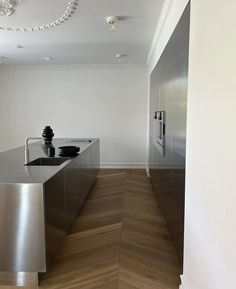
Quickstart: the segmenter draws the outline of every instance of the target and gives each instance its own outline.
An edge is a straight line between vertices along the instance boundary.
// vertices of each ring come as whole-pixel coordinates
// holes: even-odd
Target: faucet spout
[[[30,138],[26,138],[25,141],[25,164],[26,166],[29,162],[29,141],[32,140],[43,140],[43,138],[41,137],[28,137]]]

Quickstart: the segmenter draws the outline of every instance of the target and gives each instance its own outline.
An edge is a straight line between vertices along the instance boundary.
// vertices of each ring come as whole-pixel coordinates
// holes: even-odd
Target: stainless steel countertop
[[[40,184],[44,183],[57,173],[72,161],[72,159],[70,159],[58,166],[24,166],[24,146],[23,146],[4,152],[0,153],[0,184]],[[80,147],[80,151],[78,157],[94,143],[97,139],[92,138],[90,139],[67,138],[63,139],[53,139],[53,144],[56,150],[56,154],[55,157],[59,157],[57,148],[61,146],[69,146],[71,145]],[[37,142],[29,145],[30,155],[30,161],[34,160],[41,157],[47,157],[43,151],[41,146],[41,142]],[[91,140],[91,142],[88,141]]]

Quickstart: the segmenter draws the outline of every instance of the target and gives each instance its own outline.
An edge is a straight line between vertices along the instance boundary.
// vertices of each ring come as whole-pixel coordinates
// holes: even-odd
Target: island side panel
[[[100,168],[100,146],[98,138],[92,145],[80,155],[73,160],[66,168],[65,173],[65,188],[66,204],[65,202],[66,210],[66,214],[70,225],[78,213],[85,199],[96,179],[96,177]]]
[[[45,272],[46,268],[45,245],[44,208],[43,188],[41,184],[0,184],[0,271],[9,272]]]
[[[65,167],[55,175],[44,184],[44,189],[45,211],[45,223],[46,255],[46,267],[48,268],[50,264],[56,253],[60,247],[61,243],[65,236],[68,230],[68,228],[65,211]]]
[[[100,149],[99,140],[95,140],[88,148],[75,158],[59,172],[44,184],[45,208],[46,244],[47,268],[49,267],[54,257],[58,251],[66,234],[67,234],[72,224],[95,180],[100,167]]]

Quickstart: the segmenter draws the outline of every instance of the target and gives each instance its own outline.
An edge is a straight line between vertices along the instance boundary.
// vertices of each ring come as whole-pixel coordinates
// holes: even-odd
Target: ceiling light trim
[[[4,15],[5,16],[10,16],[15,13],[15,6],[16,6],[23,1],[25,0],[0,0],[0,16]]]
[[[44,25],[33,27],[26,27],[22,28],[14,27],[1,27],[0,25],[0,31],[22,32],[30,32],[45,31],[56,27],[66,22],[72,17],[76,10],[78,6],[79,2],[79,0],[73,0],[69,1],[65,10],[62,16],[54,21],[50,23]]]
[[[119,18],[116,16],[108,16],[107,18],[106,16],[106,21],[108,25],[111,25],[111,29],[109,30],[114,31],[117,24],[118,24]]]

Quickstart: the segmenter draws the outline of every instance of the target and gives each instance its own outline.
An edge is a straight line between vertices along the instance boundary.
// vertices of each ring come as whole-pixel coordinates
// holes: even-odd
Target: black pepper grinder
[[[44,138],[45,144],[49,144],[51,143],[54,136],[54,133],[51,127],[49,126],[45,126],[45,130],[44,128],[42,136]]]

